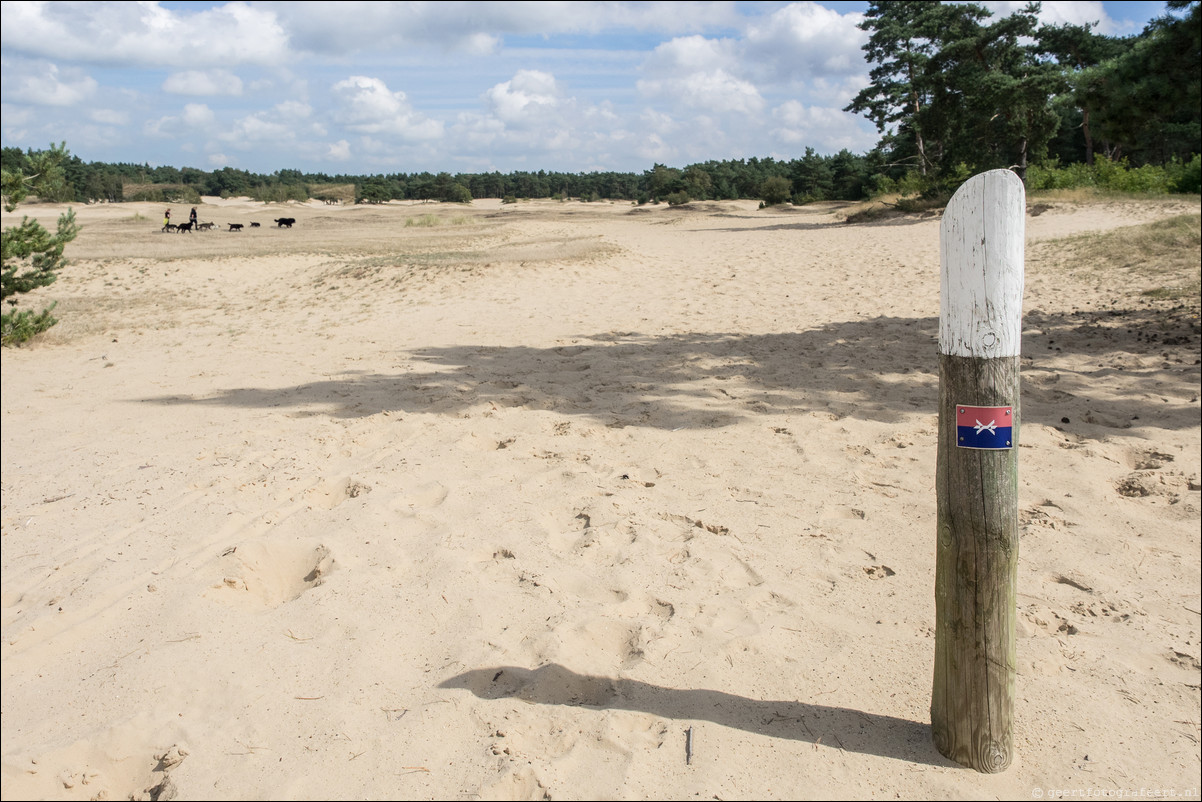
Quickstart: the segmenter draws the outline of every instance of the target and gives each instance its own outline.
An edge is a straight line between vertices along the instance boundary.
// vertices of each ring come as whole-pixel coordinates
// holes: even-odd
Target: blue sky
[[[83,160],[217,169],[228,166],[265,174],[281,169],[354,174],[539,170],[643,172],[656,162],[679,167],[709,159],[796,158],[810,146],[820,153],[865,152],[879,137],[869,121],[840,111],[868,80],[859,23],[865,2],[190,2],[11,2],[0,10],[0,138],[4,146],[41,149],[63,140]],[[1043,2],[1042,18],[1049,22],[1097,22],[1099,32],[1118,36],[1138,34],[1149,20],[1165,13],[1164,2],[1076,2]],[[984,2],[996,13],[1008,13],[1025,2]]]

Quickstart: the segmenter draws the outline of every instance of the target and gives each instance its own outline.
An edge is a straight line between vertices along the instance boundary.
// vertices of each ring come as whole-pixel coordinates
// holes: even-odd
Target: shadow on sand
[[[706,721],[763,736],[803,741],[858,753],[935,766],[953,767],[957,765],[939,754],[932,741],[929,724],[845,708],[794,701],[757,700],[713,690],[666,688],[638,681],[578,674],[558,664],[549,664],[533,670],[507,666],[477,669],[459,674],[440,683],[441,688],[467,690],[484,700],[515,698],[532,704],[570,706],[641,712],[668,719]]]
[[[938,319],[879,317],[835,323],[798,332],[761,334],[697,333],[652,336],[635,333],[608,333],[574,338],[571,345],[547,347],[467,345],[412,350],[399,356],[411,365],[395,374],[347,372],[333,378],[280,388],[236,388],[209,397],[171,396],[143,399],[152,403],[301,408],[338,418],[365,417],[385,411],[457,415],[476,406],[519,407],[590,417],[610,427],[641,426],[673,430],[723,427],[757,415],[819,413],[894,424],[911,415],[936,413],[938,390]],[[1029,315],[1030,332],[1023,337],[1023,421],[1061,427],[1063,417],[1105,419],[1119,432],[1141,418],[1167,430],[1196,426],[1197,409],[1189,404],[1148,404],[1148,387],[1158,387],[1163,395],[1196,396],[1196,370],[1180,370],[1180,363],[1196,363],[1197,335],[1187,333],[1152,337],[1159,320],[1151,310]],[[1087,355],[1097,367],[1084,374],[1057,365],[1060,353]],[[1155,367],[1123,368],[1120,361],[1132,356],[1158,362]],[[1164,351],[1171,337],[1175,357]]]

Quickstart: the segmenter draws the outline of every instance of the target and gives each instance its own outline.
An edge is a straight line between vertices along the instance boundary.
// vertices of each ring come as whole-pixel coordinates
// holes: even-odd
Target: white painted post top
[[[940,351],[944,355],[984,358],[1016,356],[1020,355],[1025,242],[1025,188],[1020,178],[1010,170],[992,170],[975,176],[963,184],[954,195],[943,213],[940,233],[941,267]]]

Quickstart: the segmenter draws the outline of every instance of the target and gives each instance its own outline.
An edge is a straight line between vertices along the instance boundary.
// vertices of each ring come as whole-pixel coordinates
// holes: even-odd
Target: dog
[[[260,227],[260,223],[256,222],[251,222],[249,227]]]
[[[238,232],[242,231],[244,224],[230,223],[229,226],[229,231],[232,232],[238,231]]]
[[[196,224],[196,230],[202,230],[207,231],[213,229],[216,223],[210,222]]]
[[[177,230],[181,233],[191,233],[193,229],[193,222],[186,222],[178,225]]]
[[[178,230],[178,226],[175,224],[168,223],[163,226],[162,231],[165,232],[173,232]]]
[[[286,227],[291,228],[296,221],[295,218],[280,218],[273,221],[277,223],[277,227]]]

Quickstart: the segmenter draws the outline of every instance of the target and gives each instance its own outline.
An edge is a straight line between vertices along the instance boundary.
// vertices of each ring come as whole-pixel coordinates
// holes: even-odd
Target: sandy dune
[[[1198,799],[1200,766],[1199,347],[1196,335],[1160,331],[1165,309],[1141,297],[1139,279],[1090,273],[1063,238],[1197,211],[1197,202],[1055,203],[1029,219],[1020,470],[1021,537],[1015,765],[986,777],[948,762],[931,745],[939,252],[937,216],[847,226],[835,206],[761,211],[752,202],[645,208],[615,203],[329,206],[209,200],[197,210],[216,232],[162,234],[162,207],[134,204],[77,207],[82,229],[59,281],[23,304],[57,300],[60,324],[33,346],[3,349],[3,798],[57,799],[617,799],[1036,798],[1062,791],[1161,791]],[[60,209],[34,205],[18,210],[51,221]]]

